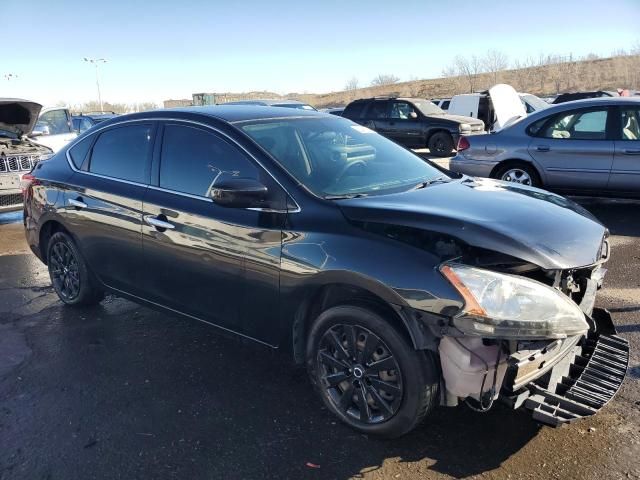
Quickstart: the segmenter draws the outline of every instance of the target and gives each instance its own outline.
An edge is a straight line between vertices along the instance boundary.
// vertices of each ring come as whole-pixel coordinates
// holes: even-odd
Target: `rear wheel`
[[[453,139],[450,133],[444,132],[437,132],[430,137],[428,143],[428,147],[431,153],[432,154],[439,157],[445,157],[450,156],[453,150]]]
[[[523,162],[512,162],[498,168],[494,175],[495,178],[505,181],[536,187],[541,187],[541,182],[537,172],[534,167]]]
[[[49,240],[47,251],[48,269],[53,287],[61,301],[68,305],[90,305],[99,303],[104,297],[104,293],[100,288],[73,241],[65,232],[56,232]]]
[[[417,426],[437,403],[439,380],[437,364],[432,354],[415,350],[401,334],[378,314],[365,308],[353,306],[338,306],[323,312],[312,325],[307,344],[307,368],[312,381],[327,407],[346,424],[363,433],[392,438],[405,434]]]

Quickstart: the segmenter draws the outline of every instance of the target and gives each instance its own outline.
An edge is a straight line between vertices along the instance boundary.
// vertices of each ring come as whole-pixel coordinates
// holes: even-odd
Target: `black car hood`
[[[38,116],[42,108],[42,105],[27,100],[8,98],[0,98],[0,129],[6,130],[14,133],[20,136],[29,134],[38,120]]]
[[[602,243],[608,230],[588,212],[573,202],[562,197],[539,189],[486,179],[464,178],[436,184],[412,191],[388,195],[371,196],[338,201],[339,206],[347,218],[356,221],[399,225],[446,234],[457,238],[470,245],[506,254],[537,265],[545,269],[565,269],[592,265],[600,259]]]
[[[431,114],[426,116],[435,119],[443,119],[455,122],[461,124],[465,124],[474,125],[483,123],[482,121],[472,117],[465,116],[459,115],[449,114],[445,112],[444,114]]]

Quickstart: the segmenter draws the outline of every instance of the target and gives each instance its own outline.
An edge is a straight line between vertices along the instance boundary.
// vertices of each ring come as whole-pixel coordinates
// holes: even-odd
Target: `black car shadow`
[[[460,478],[493,470],[528,443],[541,428],[528,415],[499,405],[486,414],[474,413],[466,407],[436,409],[426,423],[405,437],[393,440],[370,439],[339,423],[324,407],[312,388],[304,370],[293,366],[288,355],[236,339],[221,337],[216,329],[200,323],[158,313],[123,300],[110,298],[102,306],[77,310],[54,307],[29,320],[31,325],[47,321],[45,329],[32,326],[27,329],[33,357],[18,370],[19,388],[39,393],[26,405],[17,404],[10,407],[21,427],[21,437],[29,440],[29,455],[47,459],[52,478],[104,476],[117,465],[120,478],[137,478],[142,471],[145,478],[349,478],[365,471],[376,470],[388,461],[425,463],[430,470]],[[52,446],[48,439],[63,435],[71,429],[75,439]]]

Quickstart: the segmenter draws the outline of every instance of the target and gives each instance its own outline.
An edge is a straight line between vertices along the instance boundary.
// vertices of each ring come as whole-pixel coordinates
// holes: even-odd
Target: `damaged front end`
[[[605,310],[594,308],[596,293],[600,287],[606,270],[602,267],[609,257],[607,240],[602,243],[601,260],[589,267],[552,271],[525,268],[518,272],[499,272],[453,263],[444,263],[440,270],[465,300],[465,306],[452,320],[452,325],[443,335],[438,346],[443,374],[443,404],[454,407],[462,400],[475,410],[486,411],[499,399],[515,408],[523,407],[532,411],[534,420],[554,426],[594,414],[616,394],[625,377],[629,359],[629,344],[617,335],[609,313]]]

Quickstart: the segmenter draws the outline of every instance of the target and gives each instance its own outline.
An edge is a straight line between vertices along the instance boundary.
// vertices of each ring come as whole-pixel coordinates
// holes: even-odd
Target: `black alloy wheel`
[[[75,257],[74,253],[68,245],[63,242],[56,242],[52,247],[50,251],[49,260],[51,279],[55,290],[62,299],[68,301],[73,301],[78,295],[80,291],[80,278],[77,259]]]
[[[398,364],[387,345],[375,334],[366,328],[358,325],[335,325],[323,334],[317,360],[322,383],[335,407],[344,414],[365,424],[375,424],[387,420],[397,413],[403,397],[402,375]]]

